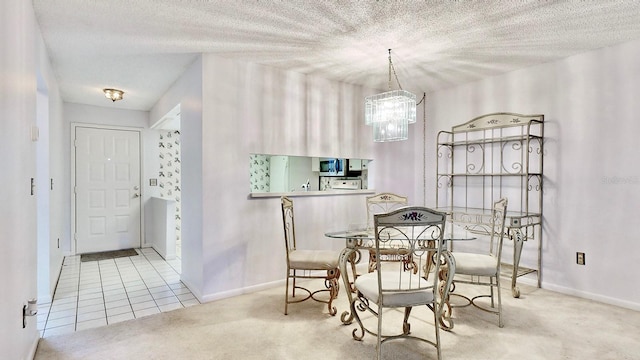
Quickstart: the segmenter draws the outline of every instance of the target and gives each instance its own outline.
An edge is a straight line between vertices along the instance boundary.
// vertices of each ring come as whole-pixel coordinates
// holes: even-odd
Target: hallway
[[[166,262],[153,248],[136,249],[139,255],[99,261],[81,262],[80,255],[65,257],[63,265],[52,303],[38,304],[38,329],[43,337],[69,333],[80,330],[108,325],[131,319],[147,316],[199,304],[198,300],[180,280],[180,258]]]

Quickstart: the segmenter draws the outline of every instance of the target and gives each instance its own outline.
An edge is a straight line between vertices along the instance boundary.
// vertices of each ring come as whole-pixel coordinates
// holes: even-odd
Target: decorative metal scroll
[[[522,124],[532,121],[536,121],[543,122],[543,115],[525,115],[513,113],[494,113],[492,114],[488,114],[477,117],[465,123],[452,127],[452,132],[466,132],[470,131],[506,127]]]

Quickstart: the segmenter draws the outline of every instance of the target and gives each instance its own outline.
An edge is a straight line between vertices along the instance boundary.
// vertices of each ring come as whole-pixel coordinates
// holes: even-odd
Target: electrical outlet
[[[585,265],[585,253],[581,252],[577,252],[576,255],[576,261],[578,265]]]

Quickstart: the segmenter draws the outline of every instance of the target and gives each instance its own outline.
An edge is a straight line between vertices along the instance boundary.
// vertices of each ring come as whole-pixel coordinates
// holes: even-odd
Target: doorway
[[[75,125],[74,130],[74,157],[73,182],[74,230],[75,254],[135,248],[141,247],[141,217],[140,130],[125,128],[110,128],[85,125]]]
[[[175,205],[175,254],[176,258],[181,259],[182,248],[181,231],[181,219],[182,215],[181,206],[181,190],[182,186],[181,179],[181,111],[181,105],[178,104],[161,118],[158,122],[151,126],[152,129],[157,130],[158,142],[158,173],[157,190],[156,195],[163,199],[172,201]]]

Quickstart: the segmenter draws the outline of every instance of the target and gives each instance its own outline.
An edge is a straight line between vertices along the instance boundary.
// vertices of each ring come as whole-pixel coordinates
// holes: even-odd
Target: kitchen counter
[[[374,194],[376,190],[372,189],[361,189],[357,190],[337,190],[315,191],[305,191],[283,192],[273,192],[251,193],[249,194],[249,198],[271,198],[285,196],[292,197],[315,196],[330,196],[343,195]]]

